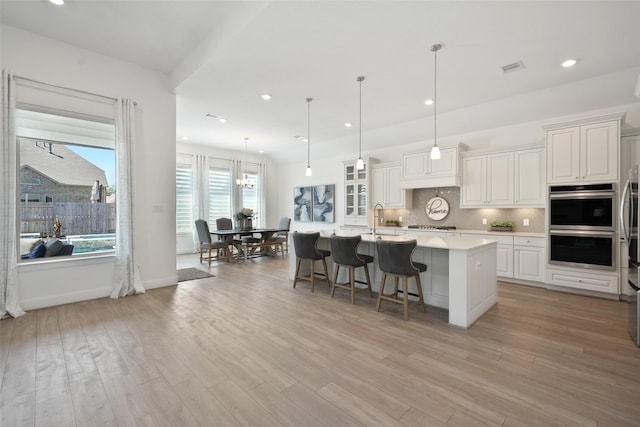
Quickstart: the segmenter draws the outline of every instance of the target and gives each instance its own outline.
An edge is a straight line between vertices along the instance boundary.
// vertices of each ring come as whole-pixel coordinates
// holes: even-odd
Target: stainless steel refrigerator
[[[628,306],[628,313],[627,320],[629,333],[636,345],[640,346],[640,315],[638,303],[640,292],[640,260],[639,256],[640,252],[638,236],[638,219],[640,215],[640,210],[638,206],[638,180],[639,166],[635,166],[629,172],[629,177],[622,194],[620,210],[621,232],[622,237],[628,247],[628,281],[629,289],[627,290]]]

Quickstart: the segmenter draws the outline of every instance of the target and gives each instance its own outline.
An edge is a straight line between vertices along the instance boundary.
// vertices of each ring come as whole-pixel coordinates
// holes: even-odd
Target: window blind
[[[191,233],[193,221],[192,212],[193,197],[192,194],[193,190],[192,171],[192,167],[189,165],[176,165],[176,233]]]

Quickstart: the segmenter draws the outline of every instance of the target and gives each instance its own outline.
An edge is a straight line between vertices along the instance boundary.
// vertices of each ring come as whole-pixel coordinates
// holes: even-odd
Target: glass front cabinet
[[[369,178],[370,172],[370,163],[377,163],[377,159],[364,158],[365,166],[361,171],[357,169],[355,160],[344,162],[345,202],[345,216],[344,225],[354,225],[369,226],[368,209],[368,203],[370,188],[370,182]]]

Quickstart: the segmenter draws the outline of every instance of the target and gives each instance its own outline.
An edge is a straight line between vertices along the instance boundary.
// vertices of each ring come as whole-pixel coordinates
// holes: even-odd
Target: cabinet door
[[[515,246],[514,249],[514,277],[518,279],[527,280],[538,282],[544,282],[544,256],[545,252],[544,248],[537,247]]]
[[[546,133],[547,153],[547,183],[564,183],[568,182],[572,183],[579,180],[580,176],[580,169],[579,165],[580,159],[580,127],[572,127],[570,128],[551,130]]]
[[[388,194],[386,178],[387,172],[387,168],[376,168],[371,171],[372,184],[371,199],[371,204],[372,208],[375,204],[379,203],[386,207],[386,205],[388,202]]]
[[[400,208],[407,206],[406,201],[406,196],[407,190],[401,189],[402,166],[393,166],[388,168],[387,169],[387,176],[386,174],[387,182],[388,196],[387,203],[389,207]]]
[[[515,188],[514,201],[515,205],[544,207],[546,199],[545,188],[544,161],[544,153],[543,149],[534,149],[515,152]]]
[[[617,180],[618,150],[619,133],[617,121],[580,126],[580,179],[587,182],[613,181]]]
[[[497,276],[510,278],[513,277],[513,246],[511,245],[497,244],[496,261],[496,270]]]
[[[432,176],[438,176],[445,175],[447,176],[456,174],[458,169],[458,163],[457,148],[446,148],[441,150],[441,158],[433,161],[430,157],[430,153],[427,153],[426,157],[427,161],[427,172]]]
[[[424,152],[418,153],[411,153],[403,155],[403,179],[412,179],[423,178],[428,171],[428,162],[429,160],[428,153]]]
[[[486,205],[486,156],[473,156],[462,158],[462,180],[461,203],[461,207],[482,207]]]
[[[513,205],[514,199],[514,190],[513,186],[514,178],[514,156],[512,152],[507,153],[503,153],[487,155],[487,180],[486,197],[487,205],[499,205],[506,206]]]
[[[345,214],[348,216],[352,216],[356,215],[356,199],[355,195],[356,189],[354,184],[347,184],[345,187],[345,197],[346,201],[345,206]]]

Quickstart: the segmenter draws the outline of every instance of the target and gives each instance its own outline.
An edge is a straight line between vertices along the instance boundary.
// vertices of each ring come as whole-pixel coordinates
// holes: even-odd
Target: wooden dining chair
[[[206,259],[210,267],[212,261],[220,259],[224,255],[228,259],[230,255],[230,248],[227,241],[212,241],[210,231],[207,222],[199,218],[195,223],[200,243],[200,264]],[[204,256],[205,252],[208,254],[206,258]],[[213,252],[215,249],[215,256]]]

